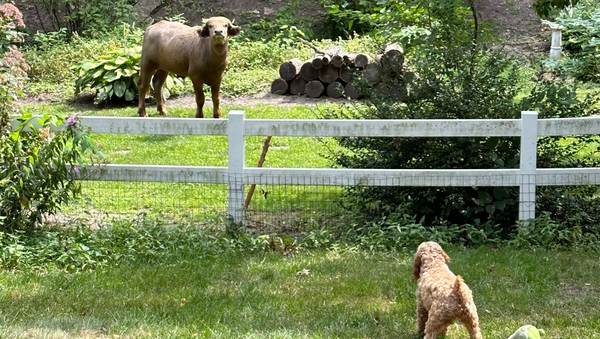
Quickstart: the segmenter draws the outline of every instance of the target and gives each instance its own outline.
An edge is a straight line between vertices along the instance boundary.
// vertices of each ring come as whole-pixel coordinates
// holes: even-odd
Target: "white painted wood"
[[[101,165],[89,166],[85,176],[80,179],[85,180],[114,181],[142,182],[164,182],[224,184],[228,183],[228,171],[226,167],[183,166],[142,165],[130,165],[109,164]]]
[[[551,136],[574,135],[581,135],[600,134],[600,117],[595,116],[593,117],[571,118],[551,119],[542,119],[538,120],[538,136]]]
[[[244,180],[246,184],[277,185],[293,185],[344,186],[358,185],[375,186],[443,186],[465,187],[478,186],[518,186],[520,182],[520,169],[484,170],[436,170],[402,169],[393,170],[371,169],[312,169],[290,168],[261,168],[253,167],[244,169]]]
[[[520,136],[520,119],[467,119],[459,120],[455,119],[401,120],[311,120],[267,119],[256,120],[248,119],[245,126],[245,135],[298,136],[317,136],[330,137],[353,136],[384,137],[448,137],[471,136]]]
[[[537,129],[538,123],[537,119],[538,115],[537,112],[526,111],[522,113],[522,127],[521,136],[520,173],[522,177],[520,187],[519,210],[519,220],[527,221],[535,218],[536,167],[537,153]]]
[[[243,174],[245,163],[245,138],[244,133],[245,115],[245,111],[229,111],[228,138],[228,180],[228,210],[229,214],[232,218],[234,223],[238,224],[243,222],[244,218],[244,187]]]
[[[564,168],[556,169],[537,169],[536,174],[536,186],[555,186],[578,185],[596,185],[600,184],[600,168]]]
[[[403,170],[355,169],[270,168],[246,167],[243,172],[244,184],[281,185],[333,185],[414,186],[519,186],[521,182],[520,169],[485,170]],[[87,177],[80,178],[84,180],[146,182],[167,182],[228,184],[228,167],[188,166],[137,165],[109,164],[90,166]],[[600,168],[571,168],[553,169],[536,169],[536,186],[595,185],[600,184]]]
[[[522,112],[522,118],[493,120],[478,119],[464,120],[245,120],[244,111],[231,111],[228,119],[145,118],[115,117],[81,117],[82,124],[92,126],[92,132],[118,134],[217,135],[229,135],[229,167],[134,165],[111,165],[91,166],[84,180],[172,182],[229,184],[229,212],[234,222],[243,222],[244,185],[254,184],[273,185],[358,185],[391,186],[520,186],[520,204],[519,219],[526,221],[535,217],[535,185],[600,185],[600,168],[554,169],[536,169],[537,137],[582,134],[600,134],[600,117],[537,120],[537,112]],[[521,160],[519,169],[443,170],[412,170],[263,168],[245,168],[245,135],[312,136],[430,137],[485,136],[521,136]],[[39,128],[39,122],[32,118],[32,124]],[[12,121],[13,128],[17,128],[18,122]]]
[[[125,134],[143,134],[166,135],[226,135],[228,121],[224,119],[214,119],[206,118],[202,119],[190,118],[164,118],[142,117],[110,117],[88,116],[82,116],[81,121],[83,125],[89,125],[94,133]]]

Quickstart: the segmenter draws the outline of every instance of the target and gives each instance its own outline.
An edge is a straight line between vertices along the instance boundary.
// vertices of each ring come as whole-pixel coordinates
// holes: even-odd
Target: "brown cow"
[[[150,91],[150,80],[153,73],[152,83],[154,87],[158,113],[162,115],[167,114],[162,95],[162,87],[169,73],[174,73],[180,76],[189,76],[193,84],[197,105],[196,118],[202,118],[205,99],[203,91],[203,84],[208,84],[211,88],[214,118],[220,118],[220,86],[223,73],[227,64],[228,36],[237,36],[240,32],[240,27],[232,25],[229,19],[222,17],[212,17],[207,20],[203,26],[190,27],[180,23],[161,21],[147,28],[144,36],[140,66],[140,76],[138,80],[138,91],[139,95],[138,114],[142,117],[146,116],[145,103],[145,95]]]

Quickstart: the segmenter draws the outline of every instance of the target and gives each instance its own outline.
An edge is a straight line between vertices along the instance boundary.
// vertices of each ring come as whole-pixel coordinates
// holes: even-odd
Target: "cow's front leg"
[[[220,105],[220,83],[219,81],[216,85],[212,86],[211,87],[211,92],[213,104],[213,117],[216,118],[221,118]]]
[[[205,96],[203,90],[203,84],[201,81],[192,79],[195,95],[197,107],[195,118],[203,118],[203,108],[205,100]]]

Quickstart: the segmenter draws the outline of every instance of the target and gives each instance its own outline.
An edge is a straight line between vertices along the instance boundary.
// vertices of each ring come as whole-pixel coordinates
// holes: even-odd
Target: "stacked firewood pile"
[[[380,82],[384,73],[403,77],[404,52],[398,44],[388,44],[384,50],[373,59],[365,54],[354,54],[337,51],[326,53],[321,52],[315,49],[316,53],[314,58],[303,62],[297,58],[281,64],[279,68],[280,77],[272,82],[270,93],[284,95],[288,94],[295,95],[305,94],[310,97],[317,98],[326,95],[332,98],[338,98],[345,96],[352,99],[356,99],[360,97],[353,83],[356,75],[362,76],[375,87]]]

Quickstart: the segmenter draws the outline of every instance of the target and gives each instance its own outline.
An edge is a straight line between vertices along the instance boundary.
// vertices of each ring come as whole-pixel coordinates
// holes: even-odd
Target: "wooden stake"
[[[263,164],[266,158],[266,156],[270,143],[272,136],[267,136],[264,142],[262,152],[258,162],[257,167],[262,167]],[[257,184],[252,184],[248,192],[245,202],[244,209],[247,209],[251,201],[256,185]]]

